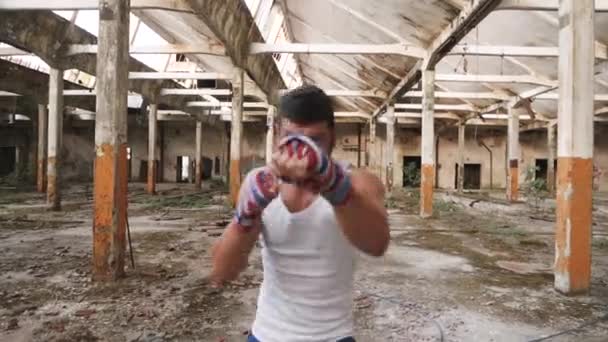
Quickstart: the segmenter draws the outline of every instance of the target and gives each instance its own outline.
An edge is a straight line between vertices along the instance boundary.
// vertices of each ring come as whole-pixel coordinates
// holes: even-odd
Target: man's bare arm
[[[246,232],[233,221],[227,227],[219,240],[217,240],[212,249],[213,267],[211,275],[211,281],[218,285],[236,279],[241,272],[248,266],[248,258],[258,238],[260,231],[260,225],[257,225]]]
[[[343,205],[336,206],[335,211],[337,219],[341,226],[345,235],[352,244],[363,252],[373,256],[380,256],[384,254],[388,247],[390,239],[390,234],[387,219],[387,212],[384,206],[384,188],[380,180],[376,176],[369,172],[364,170],[354,170],[351,174],[350,179],[352,186],[349,200]]]

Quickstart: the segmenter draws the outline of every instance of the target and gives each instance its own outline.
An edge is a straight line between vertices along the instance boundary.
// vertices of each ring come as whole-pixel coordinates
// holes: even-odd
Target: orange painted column
[[[232,82],[232,107],[231,128],[230,151],[229,184],[231,204],[235,205],[238,199],[238,195],[241,184],[241,165],[240,165],[242,149],[243,127],[242,119],[243,115],[244,85],[244,74],[242,68],[235,72],[235,76]]]
[[[63,70],[51,68],[49,74],[49,106],[48,129],[47,188],[47,204],[50,210],[57,211],[61,209],[61,199],[60,178],[59,180],[61,162],[60,158],[62,146],[63,120]]]
[[[433,191],[435,179],[435,150],[434,115],[434,92],[435,70],[424,70],[422,73],[422,88],[423,92],[422,107],[422,112],[421,163],[422,161],[421,172],[420,201],[420,216],[423,218],[428,218],[432,216],[433,212]]]
[[[46,167],[47,145],[47,128],[48,130],[47,117],[48,113],[46,105],[38,104],[38,131],[37,164],[37,168],[36,183],[38,192],[46,192]]]
[[[518,200],[519,194],[519,158],[520,154],[519,137],[519,111],[515,108],[511,107],[509,108],[508,127],[508,166],[509,164],[507,191],[506,196],[508,201],[514,202]]]
[[[93,258],[93,279],[99,281],[114,280],[124,275],[124,262],[126,251],[127,196],[128,179],[127,174],[127,113],[129,46],[129,1],[119,0],[105,0],[99,12],[99,33],[97,63],[97,89],[95,131],[95,148],[96,154],[94,174]]]
[[[147,185],[146,189],[148,194],[156,194],[156,181],[157,177],[156,172],[157,169],[156,164],[156,144],[157,122],[157,104],[149,104],[148,121],[148,161],[147,165],[148,169],[147,176]]]
[[[196,123],[196,131],[195,135],[196,139],[195,146],[196,144],[195,167],[195,189],[201,189],[202,181],[202,126],[202,122],[198,121]]]
[[[557,169],[555,266],[554,285],[556,290],[567,295],[588,293],[591,282],[592,196],[594,128],[594,9],[594,0],[561,0],[560,5],[559,56],[558,146],[558,164]]]

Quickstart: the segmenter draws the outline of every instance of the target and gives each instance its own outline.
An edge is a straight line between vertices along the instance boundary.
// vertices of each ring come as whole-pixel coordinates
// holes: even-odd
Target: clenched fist
[[[273,159],[270,167],[273,173],[282,180],[290,183],[294,183],[300,186],[308,187],[319,192],[334,206],[341,205],[347,202],[351,189],[350,177],[346,169],[342,165],[331,159],[311,138],[301,135],[292,135],[282,139],[278,147],[278,152],[273,155]]]

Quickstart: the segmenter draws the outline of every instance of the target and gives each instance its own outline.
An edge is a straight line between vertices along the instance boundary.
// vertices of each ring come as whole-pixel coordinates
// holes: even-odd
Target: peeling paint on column
[[[591,236],[592,214],[592,159],[565,157],[560,157],[558,163],[557,211],[556,238],[555,287],[559,291],[569,294],[575,294],[588,291],[591,275]]]
[[[58,185],[59,179],[57,175],[57,159],[54,157],[49,157],[47,161],[47,202],[51,210],[60,210],[61,208],[60,196],[59,183]]]
[[[127,204],[127,183],[127,159],[126,144],[122,145],[116,155],[112,144],[103,144],[97,148],[102,151],[95,160],[95,169],[94,196],[95,203],[93,233],[94,238],[93,245],[94,280],[104,280],[115,279],[124,275],[124,258]]]
[[[420,197],[421,209],[420,213],[421,217],[426,218],[431,217],[433,213],[433,187],[435,174],[435,170],[434,165],[423,164],[421,171],[421,192]]]

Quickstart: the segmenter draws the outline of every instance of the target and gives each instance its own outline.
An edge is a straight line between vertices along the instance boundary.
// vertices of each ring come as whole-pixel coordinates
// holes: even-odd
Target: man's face
[[[333,131],[326,122],[322,122],[307,124],[298,124],[284,118],[279,122],[279,141],[284,137],[290,135],[303,135],[309,137],[319,145],[323,149],[325,153],[330,154],[333,148],[335,136]]]

